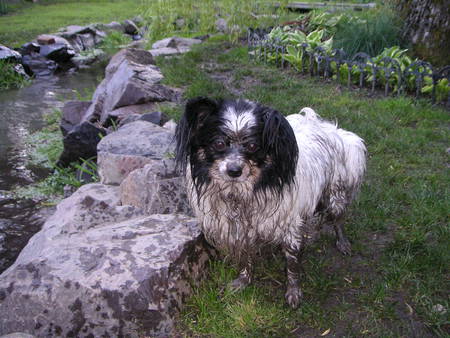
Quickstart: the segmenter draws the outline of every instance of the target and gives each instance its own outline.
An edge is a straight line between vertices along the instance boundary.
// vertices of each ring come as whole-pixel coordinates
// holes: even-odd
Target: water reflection
[[[43,127],[44,123],[41,117],[45,114],[61,108],[64,100],[76,99],[76,93],[82,93],[87,89],[96,87],[102,75],[100,69],[92,69],[88,71],[56,77],[35,79],[30,86],[17,90],[0,91],[0,190],[9,190],[16,185],[27,184],[31,181],[35,180],[38,173],[31,171],[25,167],[26,149],[25,140],[29,134]]]
[[[27,166],[27,139],[29,135],[44,126],[43,115],[51,112],[62,107],[64,101],[76,98],[76,93],[84,93],[88,89],[96,87],[102,78],[102,70],[99,68],[57,77],[35,79],[30,86],[17,90],[11,90],[0,92],[0,272],[10,265],[31,236],[40,229],[43,219],[39,214],[35,202],[28,200],[16,200],[10,197],[9,191],[18,185],[26,185],[47,174],[47,171],[40,168]]]

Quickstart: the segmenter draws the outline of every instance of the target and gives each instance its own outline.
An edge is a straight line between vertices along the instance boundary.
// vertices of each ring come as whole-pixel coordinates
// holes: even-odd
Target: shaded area
[[[37,209],[35,200],[17,200],[7,196],[3,196],[0,191],[0,273],[12,265],[15,260],[32,235],[39,231],[41,227],[54,208],[49,208]]]

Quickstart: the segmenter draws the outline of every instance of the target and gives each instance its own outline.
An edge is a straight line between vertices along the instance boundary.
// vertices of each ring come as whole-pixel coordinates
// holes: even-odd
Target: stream
[[[32,235],[39,231],[44,221],[52,211],[52,208],[41,208],[37,201],[13,198],[11,192],[15,187],[27,185],[37,181],[49,174],[48,170],[43,168],[29,165],[26,140],[30,134],[44,127],[43,115],[63,107],[64,101],[78,98],[76,93],[84,94],[88,90],[95,88],[101,80],[104,67],[99,66],[70,74],[34,79],[30,85],[24,88],[0,92],[0,250],[0,273],[12,264]]]

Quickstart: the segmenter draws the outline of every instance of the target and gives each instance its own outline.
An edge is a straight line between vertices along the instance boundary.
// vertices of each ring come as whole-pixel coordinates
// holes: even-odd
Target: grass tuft
[[[15,64],[6,61],[0,60],[0,90],[6,90],[14,88],[19,88],[23,87],[29,83],[29,79],[26,78],[22,75],[16,72],[14,69]]]

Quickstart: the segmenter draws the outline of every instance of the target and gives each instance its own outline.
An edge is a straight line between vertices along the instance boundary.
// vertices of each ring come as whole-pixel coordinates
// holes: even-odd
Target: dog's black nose
[[[227,165],[227,174],[231,177],[236,178],[241,176],[242,172],[242,167],[236,164],[230,163],[228,164]]]

